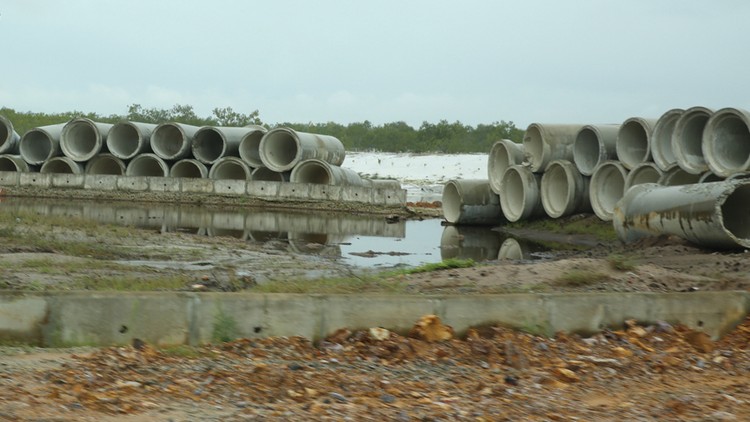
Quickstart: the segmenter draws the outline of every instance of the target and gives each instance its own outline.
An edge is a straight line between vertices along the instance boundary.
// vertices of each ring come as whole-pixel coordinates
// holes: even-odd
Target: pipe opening
[[[601,146],[600,141],[595,131],[589,128],[583,128],[578,134],[575,141],[573,151],[575,164],[582,174],[591,174],[594,168],[599,164],[601,153]]]
[[[260,143],[264,133],[261,131],[254,131],[244,136],[239,145],[239,155],[243,160],[252,166],[258,167],[262,165],[262,162],[260,156]]]
[[[198,178],[206,178],[206,171],[205,166],[201,167],[203,165],[193,160],[181,160],[174,164],[170,170],[170,176],[173,177]]]
[[[695,167],[701,167],[705,162],[702,150],[702,140],[704,129],[709,117],[708,113],[695,112],[688,115],[683,115],[684,120],[679,138],[677,139],[680,150],[675,152],[678,157],[678,161],[686,166]]]
[[[138,152],[141,139],[141,137],[136,127],[128,123],[121,123],[113,126],[108,133],[107,140],[107,145],[110,152],[115,155],[121,158],[130,158]]]
[[[39,171],[42,173],[48,173],[71,174],[80,174],[80,168],[74,167],[75,163],[65,159],[62,157],[56,157],[46,161]]]
[[[571,191],[572,187],[567,173],[563,167],[559,165],[550,165],[544,173],[542,186],[543,192],[542,197],[545,201],[546,210],[551,217],[559,217],[564,213],[569,204],[572,197]]]
[[[442,204],[443,214],[446,220],[450,223],[454,223],[460,220],[461,214],[461,207],[462,199],[457,187],[456,184],[449,182],[444,187],[442,195]]]
[[[265,167],[259,167],[252,171],[251,176],[252,181],[265,181],[282,182],[286,181],[284,174],[280,172],[276,172]]]
[[[542,163],[544,148],[543,137],[539,129],[536,125],[531,125],[527,130],[524,136],[523,144],[527,153],[531,158],[532,163]]]
[[[136,157],[130,162],[127,168],[126,174],[130,176],[142,176],[165,177],[168,175],[168,169],[166,164],[157,157],[148,154],[144,154]]]
[[[9,142],[11,138],[12,134],[8,126],[7,127],[1,119],[0,121],[0,122],[4,124],[0,124],[0,147],[4,146],[6,142]]]
[[[24,170],[13,160],[9,157],[0,157],[0,171],[19,172]]]
[[[64,139],[63,145],[67,154],[74,159],[83,158],[98,150],[98,144],[101,140],[97,128],[85,121],[76,121],[68,124],[64,129],[61,139]]]
[[[750,242],[750,213],[746,212],[750,204],[750,184],[744,184],[737,187],[725,200],[721,206],[722,220],[723,226],[734,236],[746,242]]]
[[[654,161],[662,170],[666,170],[668,166],[676,162],[676,158],[672,146],[672,136],[674,132],[677,121],[684,110],[676,109],[666,112],[657,122],[652,133],[651,150]]]
[[[86,174],[119,175],[125,175],[125,166],[122,161],[113,156],[101,155],[93,158],[89,161],[86,167]]]
[[[151,146],[155,153],[162,157],[176,157],[181,151],[185,142],[186,142],[185,137],[179,127],[169,124],[164,124],[156,128],[151,136]]]
[[[223,161],[214,165],[210,176],[212,179],[223,180],[248,180],[250,176],[248,169],[239,162],[231,161]]]
[[[746,123],[740,117],[733,115],[724,115],[714,125],[712,133],[713,149],[713,159],[724,168],[734,170],[747,168],[750,160],[750,131]]]
[[[226,149],[226,144],[225,140],[221,134],[213,128],[204,128],[195,133],[193,144],[193,155],[198,159],[205,163],[212,163],[222,157]]]
[[[32,129],[24,135],[23,139],[19,147],[20,153],[26,161],[32,164],[38,164],[48,159],[52,153],[53,147],[53,142],[49,135],[43,131],[36,129]]]
[[[605,220],[611,220],[611,214],[613,213],[616,203],[623,197],[625,185],[625,176],[617,166],[613,165],[606,165],[598,169],[592,178],[590,190],[591,194],[590,198],[593,207],[599,217]]]
[[[335,183],[335,180],[333,176],[325,166],[313,161],[299,163],[295,170],[295,179],[294,181],[302,183],[318,184],[322,184],[326,185]]]
[[[264,147],[265,157],[273,167],[284,168],[289,165],[292,164],[298,153],[298,148],[296,139],[290,132],[280,130],[266,133],[266,139],[263,143]]]
[[[649,183],[658,183],[662,175],[662,174],[654,165],[643,165],[637,167],[631,171],[626,179],[626,187],[628,188],[635,185]]]
[[[617,144],[617,149],[618,159],[624,164],[634,167],[648,159],[649,150],[648,139],[648,133],[641,123],[635,120],[631,120],[622,125],[618,134]]]
[[[517,221],[523,213],[525,206],[525,190],[523,177],[518,170],[511,167],[506,172],[503,177],[503,189],[501,197],[502,203],[502,209],[509,221]]]

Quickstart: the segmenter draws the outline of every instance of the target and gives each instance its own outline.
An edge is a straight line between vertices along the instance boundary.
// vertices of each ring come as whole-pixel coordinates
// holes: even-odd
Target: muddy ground
[[[0,348],[0,419],[9,420],[485,420],[747,420],[750,413],[750,325],[744,324],[717,343],[685,328],[661,324],[643,327],[633,320],[626,331],[608,331],[587,339],[569,335],[546,339],[498,327],[471,334],[466,338],[428,338],[418,332],[409,338],[382,332],[340,333],[317,345],[298,338],[247,340],[195,348],[157,349],[143,343],[119,348],[48,350],[25,346]],[[514,226],[507,229],[537,240],[575,245],[532,261],[489,261],[470,267],[413,274],[397,273],[383,279],[344,265],[338,257],[293,253],[283,241],[256,243],[237,239],[94,224],[83,221],[0,214],[0,288],[11,290],[119,290],[262,291],[269,286],[285,291],[314,291],[316,278],[340,277],[356,283],[356,292],[379,291],[420,294],[477,294],[511,292],[545,292],[747,290],[750,285],[750,262],[745,251],[709,251],[673,237],[652,238],[635,245],[623,245],[611,237],[549,231],[533,224]],[[436,211],[423,209],[384,210],[377,218],[426,218]],[[602,225],[591,215],[571,218],[590,226]],[[332,291],[347,292],[345,280]],[[352,208],[347,212],[369,212]]]

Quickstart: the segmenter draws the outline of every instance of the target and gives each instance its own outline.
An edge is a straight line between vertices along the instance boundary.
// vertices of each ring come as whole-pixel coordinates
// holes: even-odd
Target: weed
[[[429,263],[421,266],[400,271],[403,274],[411,274],[436,271],[441,270],[459,268],[468,268],[476,265],[475,261],[471,259],[458,259],[452,258],[436,263]]]
[[[558,286],[571,287],[580,287],[589,286],[608,279],[607,275],[599,272],[588,270],[575,269],[567,272],[562,275],[554,281],[554,284]]]
[[[224,313],[220,308],[219,311],[214,318],[213,330],[212,335],[212,340],[216,342],[226,342],[234,340],[237,336],[237,323],[232,317]]]
[[[193,281],[193,277],[185,275],[177,275],[154,278],[145,278],[141,276],[95,276],[88,275],[76,279],[72,284],[72,289],[97,290],[128,291],[171,291],[183,289],[187,285]]]
[[[345,294],[367,292],[404,293],[404,287],[402,283],[397,280],[388,279],[381,275],[375,275],[373,276],[350,277],[318,279],[312,280],[307,279],[297,280],[276,280],[267,282],[253,287],[253,291],[265,293],[310,293],[333,294]]]
[[[632,259],[630,259],[622,255],[615,254],[609,256],[607,260],[611,268],[620,271],[630,271],[635,270],[636,266]]]

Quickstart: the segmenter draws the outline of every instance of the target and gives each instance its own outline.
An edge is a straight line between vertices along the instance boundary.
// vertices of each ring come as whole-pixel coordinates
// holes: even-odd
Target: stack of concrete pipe
[[[269,130],[261,126],[253,125],[237,127],[194,126],[177,122],[154,124],[127,121],[111,124],[96,122],[86,118],[76,118],[68,122],[34,128],[19,137],[8,119],[0,116],[0,171],[34,172],[80,174],[103,174],[133,176],[177,177],[270,181],[338,185],[366,186],[401,189],[397,181],[382,182],[362,179],[355,171],[341,166],[345,157],[344,145],[335,137],[296,131],[285,126]]]
[[[594,212],[602,220],[613,221],[621,200],[632,186],[650,184],[659,187],[666,187],[710,183],[720,183],[726,179],[744,179],[750,172],[750,112],[736,108],[724,108],[716,111],[703,107],[667,110],[659,119],[632,117],[619,124],[589,125],[555,125],[536,123],[527,126],[522,145],[506,140],[497,141],[490,150],[488,161],[488,180],[451,180],[444,186],[443,199],[444,218],[450,223],[492,225],[505,221],[511,222],[543,216],[555,218],[576,213]]]

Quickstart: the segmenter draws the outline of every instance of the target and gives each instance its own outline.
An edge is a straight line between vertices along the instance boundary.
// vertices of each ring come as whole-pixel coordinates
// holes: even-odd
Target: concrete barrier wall
[[[551,294],[523,294],[468,296],[332,295],[159,292],[124,293],[108,292],[0,292],[0,343],[25,343],[49,347],[129,344],[135,337],[156,345],[200,344],[238,338],[300,335],[317,341],[340,328],[359,329],[382,327],[401,333],[407,332],[420,317],[426,314],[435,314],[461,334],[474,325],[502,324],[537,334],[550,336],[559,331],[590,334],[607,327],[621,327],[624,320],[633,319],[645,323],[660,321],[684,324],[718,338],[742,321],[750,310],[750,292],[727,292]]]
[[[343,186],[261,181],[223,180],[138,176],[97,175],[87,174],[74,175],[72,174],[0,172],[0,186],[30,186],[42,188],[72,188],[94,190],[138,192],[173,192],[230,195],[244,195],[261,198],[283,200],[312,200],[354,202],[388,206],[403,206],[406,202],[406,191],[402,189],[384,188],[375,188],[360,186]]]

